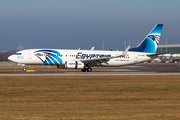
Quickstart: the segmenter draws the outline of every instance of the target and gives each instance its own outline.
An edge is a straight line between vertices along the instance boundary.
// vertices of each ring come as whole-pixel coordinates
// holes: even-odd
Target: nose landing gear
[[[25,67],[21,70],[25,71],[27,69]]]
[[[23,66],[24,68],[21,70],[25,71],[26,70],[25,65],[26,64],[22,64],[18,63],[19,66]]]

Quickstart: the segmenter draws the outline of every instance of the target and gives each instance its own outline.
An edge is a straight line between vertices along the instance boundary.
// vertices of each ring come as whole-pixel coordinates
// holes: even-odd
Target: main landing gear
[[[80,70],[83,72],[87,72],[85,71],[89,72],[92,72],[92,68],[88,67],[86,68],[85,66],[84,68]]]

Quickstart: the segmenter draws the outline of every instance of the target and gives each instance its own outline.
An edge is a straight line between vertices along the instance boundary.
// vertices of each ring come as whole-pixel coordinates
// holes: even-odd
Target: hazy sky
[[[135,47],[137,44],[137,39],[139,36],[139,43],[146,36],[155,25],[159,23],[164,24],[162,35],[160,40],[160,44],[165,44],[165,36],[168,35],[168,44],[180,44],[179,36],[180,32],[180,0],[0,0],[0,51],[16,50],[24,47],[24,49],[31,48],[58,48],[79,49],[77,48],[85,49],[89,49],[93,46],[95,46],[95,49],[102,49],[102,44],[101,40],[104,39],[105,43],[105,49],[124,50],[124,38],[128,39],[127,40],[127,46],[129,43],[129,36],[131,39],[131,47]]]

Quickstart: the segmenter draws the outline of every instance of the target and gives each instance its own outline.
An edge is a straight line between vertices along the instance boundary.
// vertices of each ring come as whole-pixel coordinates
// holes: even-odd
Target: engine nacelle
[[[66,61],[65,64],[65,68],[76,69],[83,69],[84,67],[84,63],[77,61]]]

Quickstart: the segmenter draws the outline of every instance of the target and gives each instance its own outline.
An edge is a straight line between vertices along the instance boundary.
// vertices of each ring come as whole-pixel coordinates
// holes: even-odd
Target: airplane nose
[[[13,55],[12,55],[8,57],[8,60],[13,61]]]

